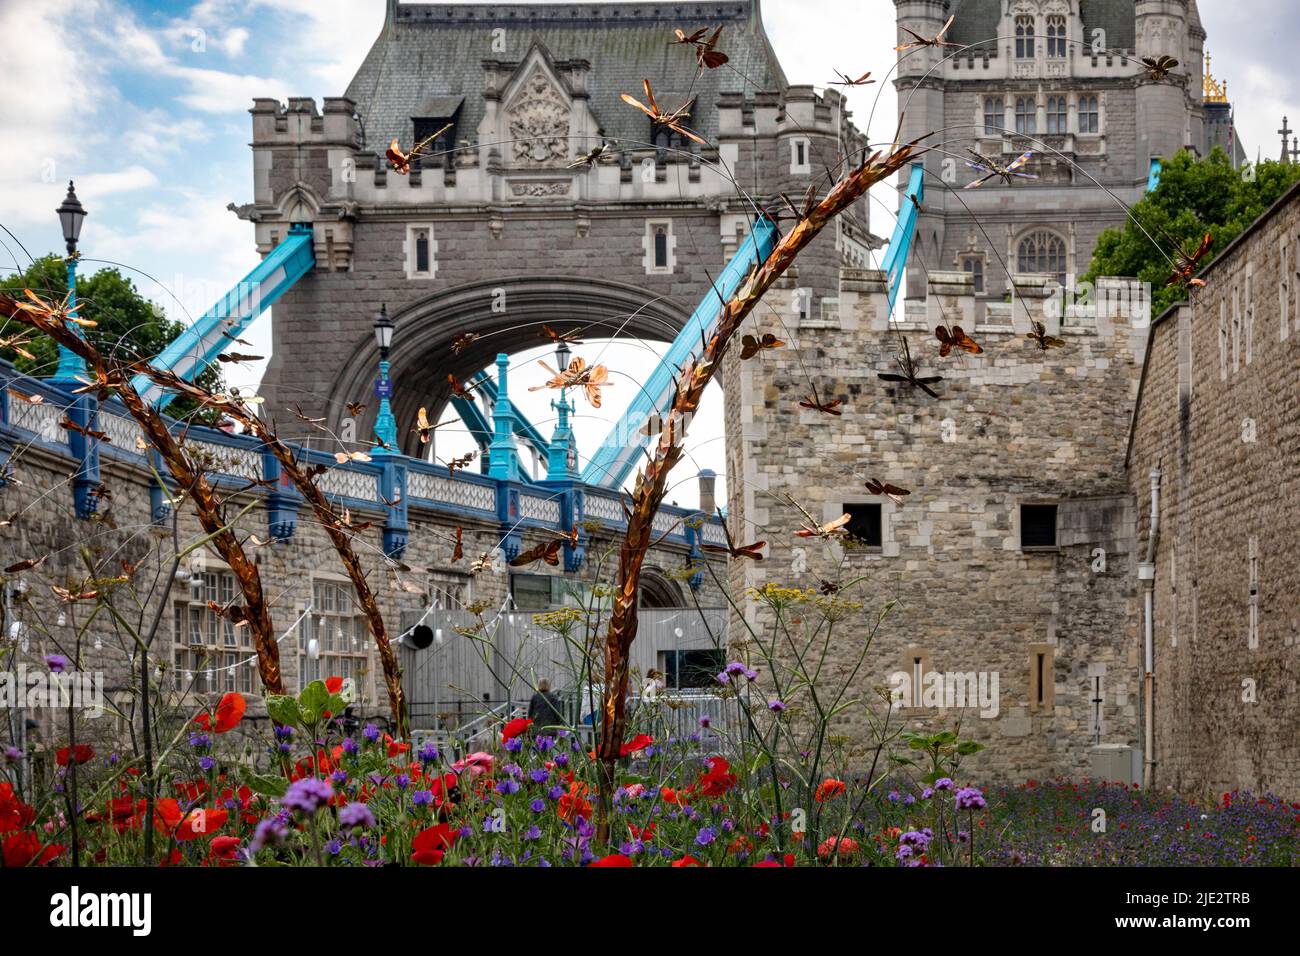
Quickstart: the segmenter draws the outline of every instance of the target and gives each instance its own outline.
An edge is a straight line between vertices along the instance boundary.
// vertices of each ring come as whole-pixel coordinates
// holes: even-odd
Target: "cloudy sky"
[[[33,256],[63,248],[54,211],[70,177],[90,212],[81,241],[88,269],[105,260],[130,266],[141,290],[179,319],[201,314],[256,263],[251,230],[225,207],[252,200],[249,106],[253,97],[340,95],[383,24],[384,0],[0,0],[0,36],[5,36],[4,91],[0,103],[0,220]],[[1285,112],[1300,127],[1300,71],[1294,70],[1295,40],[1300,34],[1300,5],[1282,0],[1201,0],[1215,75],[1227,78],[1247,153],[1276,159],[1281,147],[1276,131]],[[885,73],[893,63],[894,9],[890,0],[764,0],[764,21],[790,81],[824,86],[832,66],[851,73]],[[856,122],[876,139],[891,137],[896,106],[889,85],[850,91]],[[697,464],[723,473],[719,395],[714,395],[697,420],[692,448]],[[12,238],[0,232],[0,267],[8,272],[27,257]],[[608,423],[589,416],[579,424],[580,446],[594,449]],[[550,413],[541,392],[523,410],[546,431]],[[891,212],[878,200],[872,207],[873,232],[889,235]],[[260,351],[269,347],[270,321],[265,315],[250,332]],[[602,358],[614,367],[638,353],[612,347]],[[236,383],[256,383],[260,367],[233,371]],[[694,501],[689,484],[676,496],[684,504]]]

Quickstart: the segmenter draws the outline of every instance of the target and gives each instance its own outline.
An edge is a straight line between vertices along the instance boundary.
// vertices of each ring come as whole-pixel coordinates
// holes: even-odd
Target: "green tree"
[[[1171,273],[1175,242],[1189,252],[1194,251],[1207,231],[1213,235],[1214,244],[1209,255],[1201,261],[1202,269],[1300,178],[1300,165],[1265,161],[1248,169],[1234,169],[1226,154],[1217,146],[1210,156],[1200,161],[1184,150],[1164,164],[1159,187],[1135,205],[1125,226],[1104,231],[1099,237],[1086,280],[1093,283],[1100,276],[1136,277],[1151,284],[1153,290],[1152,317],[1158,316],[1171,305],[1188,297],[1183,286],[1165,287]]]
[[[78,316],[98,323],[83,331],[102,353],[126,360],[157,355],[185,329],[184,323],[168,320],[162,310],[139,293],[132,282],[116,269],[105,268],[91,275],[77,277]],[[35,261],[25,272],[0,279],[0,291],[19,299],[28,288],[45,299],[60,302],[67,293],[66,261],[61,257],[51,254]],[[42,377],[51,375],[57,365],[57,346],[49,337],[39,336],[23,346],[35,359],[24,358],[10,349],[0,350],[0,356],[13,362],[23,372]],[[209,367],[198,377],[198,383],[211,391],[220,391],[224,385],[219,368]],[[178,398],[167,407],[168,414],[184,418],[198,408],[192,399]],[[2,331],[6,336],[18,331],[12,327]],[[200,415],[198,420],[207,420],[207,416]]]

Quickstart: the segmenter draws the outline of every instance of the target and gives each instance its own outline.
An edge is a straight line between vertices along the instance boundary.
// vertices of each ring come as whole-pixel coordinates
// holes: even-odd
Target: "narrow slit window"
[[[425,273],[429,271],[429,245],[427,232],[420,231],[416,235],[416,272]]]

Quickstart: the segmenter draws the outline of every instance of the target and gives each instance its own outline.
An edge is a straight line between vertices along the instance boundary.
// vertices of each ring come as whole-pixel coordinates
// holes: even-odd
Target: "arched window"
[[[1005,120],[1005,105],[1002,97],[989,97],[984,100],[984,129],[986,135],[995,135],[1003,131]]]
[[[1100,128],[1099,117],[1099,103],[1097,95],[1080,95],[1078,102],[1079,133],[1098,133]]]
[[[1037,131],[1036,126],[1036,101],[1034,97],[1016,97],[1016,132],[1025,135],[1035,135]]]
[[[1065,96],[1050,96],[1047,101],[1046,117],[1048,134],[1064,134],[1068,132],[1068,113],[1067,100]]]
[[[1017,268],[1019,272],[1027,274],[1046,274],[1054,277],[1062,286],[1066,283],[1066,243],[1056,234],[1043,230],[1027,234],[1020,242],[1017,253]]]
[[[1032,59],[1035,55],[1034,22],[1033,16],[1027,15],[1016,16],[1015,25],[1015,57],[1021,59]]]
[[[1064,58],[1066,54],[1066,21],[1064,17],[1059,15],[1052,15],[1047,18],[1047,57],[1052,58]]]

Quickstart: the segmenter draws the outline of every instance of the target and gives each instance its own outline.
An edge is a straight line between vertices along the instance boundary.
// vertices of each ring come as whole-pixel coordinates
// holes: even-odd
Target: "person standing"
[[[566,723],[561,713],[560,701],[557,695],[551,691],[549,681],[544,678],[538,681],[536,691],[530,701],[527,716],[532,722],[534,732],[544,728],[565,726]]]

